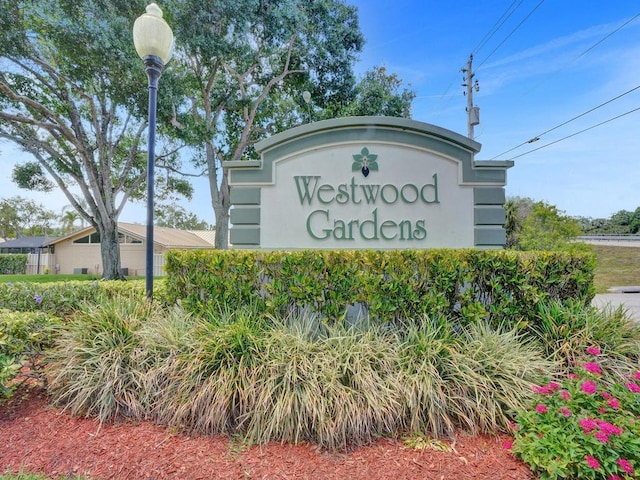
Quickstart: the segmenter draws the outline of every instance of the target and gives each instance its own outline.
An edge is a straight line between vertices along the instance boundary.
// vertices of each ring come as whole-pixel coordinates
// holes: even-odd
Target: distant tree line
[[[57,237],[66,235],[84,228],[88,225],[76,210],[70,205],[62,209],[60,214],[48,209],[41,203],[19,196],[7,198],[0,198],[0,241],[10,239],[34,236],[40,236]],[[214,227],[176,203],[156,204],[155,220],[156,226],[187,230],[210,230]]]
[[[621,210],[614,214],[609,218],[599,218],[577,217],[582,229],[585,234],[640,234],[640,206],[633,211]]]

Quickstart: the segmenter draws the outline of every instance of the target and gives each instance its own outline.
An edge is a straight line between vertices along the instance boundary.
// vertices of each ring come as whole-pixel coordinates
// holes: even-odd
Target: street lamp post
[[[155,155],[155,141],[157,98],[158,83],[165,63],[169,60],[173,41],[173,34],[171,29],[163,18],[162,11],[154,2],[146,6],[146,13],[137,18],[133,27],[133,40],[137,53],[143,60],[148,80],[149,97],[148,118],[148,147],[147,180],[146,271],[146,297],[151,300],[153,296],[153,272],[154,224],[154,177]]]

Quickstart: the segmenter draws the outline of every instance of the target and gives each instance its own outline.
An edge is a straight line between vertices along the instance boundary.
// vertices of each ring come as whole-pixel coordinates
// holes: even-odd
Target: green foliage
[[[499,331],[481,323],[470,325],[458,334],[454,333],[456,326],[442,319],[436,321],[425,320],[418,326],[414,324],[400,334],[400,380],[403,390],[402,398],[404,430],[429,433],[436,436],[452,434],[455,428],[464,428],[472,431],[495,432],[506,429],[513,412],[524,406],[530,397],[532,383],[554,368],[553,364],[543,359],[538,348],[527,342],[514,331]]]
[[[319,326],[313,326],[313,320],[294,318],[287,324],[269,330],[257,369],[259,385],[254,408],[248,415],[247,436],[250,440],[262,444],[272,440],[291,442],[313,441],[325,448],[335,449],[371,441],[379,435],[397,431],[400,418],[399,385],[396,375],[397,367],[396,349],[391,337],[377,326],[362,329],[331,326],[318,335]]]
[[[155,211],[155,224],[161,227],[165,227],[183,230],[208,230],[212,227],[205,221],[200,219],[193,213],[188,212],[182,207],[172,202],[171,204],[157,205]]]
[[[85,303],[98,304],[105,299],[113,298],[122,295],[130,295],[137,296],[141,301],[144,297],[144,280],[120,281],[110,281],[102,280],[88,281],[75,281],[39,283],[29,282],[15,282],[0,283],[0,308],[5,308],[17,311],[37,311],[48,312],[59,317],[67,317],[82,307]],[[159,280],[154,283],[154,294],[160,303],[165,297],[165,280]]]
[[[258,354],[263,348],[265,322],[250,309],[241,309],[235,312],[213,312],[207,318],[186,316],[181,311],[175,311],[166,318],[152,325],[148,324],[142,332],[148,354],[154,361],[154,365],[148,375],[148,393],[154,401],[151,413],[158,422],[205,434],[236,433],[248,413],[254,408],[256,391],[262,379],[256,378],[255,368],[258,362]]]
[[[45,192],[51,192],[54,188],[54,184],[47,177],[41,165],[36,162],[25,162],[15,166],[12,173],[12,179],[20,188],[30,190]]]
[[[333,105],[323,112],[321,116],[327,118],[354,116],[387,116],[407,118],[411,118],[411,108],[412,102],[415,97],[415,92],[407,88],[403,88],[403,81],[394,73],[388,73],[386,67],[380,66],[367,71],[354,87],[353,99],[346,105]]]
[[[486,251],[466,250],[339,251],[311,250],[290,252],[238,251],[171,252],[167,257],[167,295],[172,302],[179,299],[188,310],[201,313],[212,305],[254,305],[262,311],[282,316],[305,308],[318,313],[329,322],[344,320],[349,306],[358,306],[373,319],[384,321],[397,321],[408,318],[419,318],[423,315],[456,319],[463,324],[480,319],[487,319],[495,324],[505,321],[518,323],[534,316],[538,302],[557,300],[563,303],[571,298],[587,306],[593,296],[593,256],[554,252],[538,252]]]
[[[141,341],[138,333],[144,322],[153,322],[160,314],[157,304],[143,301],[136,295],[119,295],[111,299],[105,299],[96,305],[85,304],[61,332],[55,349],[51,355],[51,372],[50,389],[55,403],[64,404],[72,414],[94,415],[103,421],[119,415],[142,419],[146,409],[141,401],[144,397],[145,371],[139,369],[137,360]]]
[[[44,381],[43,366],[40,361],[43,353],[53,345],[55,334],[55,327],[60,324],[60,320],[48,314],[40,312],[33,312],[25,313],[12,311],[0,308],[0,397],[10,396],[16,384],[12,381],[20,371],[22,367],[28,364],[30,371],[30,376]]]
[[[636,234],[640,232],[640,206],[633,211],[621,210],[612,215],[609,219],[601,218],[591,219],[593,218],[582,218],[582,226],[584,233],[591,234]]]
[[[103,241],[102,255],[103,277],[110,279],[120,278],[119,245],[117,238],[117,217],[127,200],[144,198],[146,173],[143,132],[147,121],[148,92],[145,85],[143,64],[135,52],[131,36],[131,21],[145,11],[143,4],[132,2],[106,2],[91,0],[83,1],[83,15],[77,15],[77,3],[69,0],[43,0],[37,3],[18,0],[4,0],[0,14],[0,54],[4,67],[0,73],[0,132],[3,138],[20,146],[34,160],[16,167],[13,178],[22,186],[42,191],[54,184],[66,194],[75,209],[97,229]],[[162,155],[162,166],[177,169],[176,155]],[[164,118],[173,103],[180,103],[180,98],[174,98],[159,109],[159,118]],[[164,93],[171,93],[171,70],[163,73]],[[157,185],[184,191],[184,183],[167,181]],[[42,208],[33,218],[47,211]]]
[[[126,296],[83,308],[61,331],[50,369],[53,397],[73,413],[95,415],[103,420],[115,417],[150,418],[161,424],[200,434],[241,434],[248,443],[313,441],[324,448],[339,449],[368,442],[381,435],[395,435],[407,430],[419,431],[436,437],[461,427],[493,433],[505,427],[510,412],[525,405],[531,394],[531,386],[550,365],[514,333],[496,331],[488,327],[470,326],[455,334],[452,324],[412,321],[408,331],[361,320],[351,325],[326,325],[315,314],[303,312],[285,317],[266,318],[254,308],[242,308],[237,311],[213,311],[199,318],[175,308],[161,311],[157,306]]]
[[[27,254],[0,254],[0,274],[4,275],[7,274],[24,274],[26,270],[27,258],[28,258]]]
[[[622,379],[602,369],[599,363],[602,354],[597,347],[591,347],[587,350],[594,356],[587,362],[577,364],[574,373],[560,383],[554,382],[536,388],[537,394],[529,409],[518,413],[514,430],[515,440],[512,451],[544,479],[584,478],[589,479],[626,479],[637,478],[640,461],[640,371],[636,369],[632,376]]]
[[[606,366],[614,372],[625,366],[625,359],[640,359],[640,330],[633,320],[626,315],[623,309],[608,309],[600,310],[571,301],[563,304],[557,302],[539,303],[536,316],[526,328],[527,332],[538,341],[548,358],[554,359],[559,364],[559,371],[568,372],[588,346],[596,345],[606,353],[605,359],[611,363]],[[616,358],[622,363],[615,363]]]
[[[0,199],[0,237],[5,238],[9,238],[27,236],[44,236],[51,231],[52,223],[56,218],[55,212],[47,209],[41,204],[32,200],[19,196]]]
[[[8,472],[4,472],[6,473],[0,474],[0,480],[50,480],[51,477],[46,476],[41,474],[19,473],[15,474]],[[66,476],[58,478],[61,480],[90,480],[85,477],[71,477]]]
[[[572,241],[582,234],[582,229],[578,220],[567,216],[556,207],[541,201],[535,202],[528,198],[516,198],[508,200],[505,206],[506,216],[505,228],[507,232],[507,247],[519,250],[544,250],[577,252],[578,251],[590,251],[590,247],[586,244]]]

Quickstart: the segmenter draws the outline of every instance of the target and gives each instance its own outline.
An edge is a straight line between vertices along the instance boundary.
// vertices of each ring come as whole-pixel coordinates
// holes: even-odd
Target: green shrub
[[[59,317],[65,317],[69,316],[86,304],[99,304],[101,301],[123,295],[137,296],[142,300],[145,294],[143,280],[123,281],[109,281],[74,281],[41,283],[19,282],[0,283],[0,307],[16,311],[37,311],[48,312]],[[155,297],[158,302],[164,302],[165,295],[165,284],[164,280],[155,281],[154,292]]]
[[[408,318],[419,318],[424,315],[456,319],[463,324],[485,319],[497,325],[505,321],[516,325],[532,317],[538,303],[556,300],[562,303],[573,299],[587,306],[594,295],[593,280],[594,259],[592,255],[574,255],[556,252],[525,252],[468,250],[415,250],[381,251],[367,250],[345,251],[312,250],[288,252],[244,251],[173,251],[167,257],[167,299],[180,302],[190,311],[199,313],[214,305],[254,305],[261,311],[280,316],[306,309],[316,312],[329,323],[343,320],[348,307],[357,305],[374,320],[398,322]]]
[[[26,270],[26,267],[28,255],[26,254],[0,254],[0,275],[11,274],[24,274]]]
[[[4,309],[0,309],[0,396],[9,397],[13,391],[15,386],[14,379],[24,366],[29,366],[29,376],[40,380],[44,380],[41,358],[44,352],[53,345],[55,334],[55,327],[60,324],[60,320],[48,314],[40,312],[14,312]]]

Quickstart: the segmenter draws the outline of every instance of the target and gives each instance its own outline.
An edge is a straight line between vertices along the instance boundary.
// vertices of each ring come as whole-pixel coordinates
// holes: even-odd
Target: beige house
[[[72,234],[48,242],[51,252],[45,263],[52,273],[70,274],[79,273],[102,274],[102,264],[100,246],[100,239],[94,227],[89,227]],[[154,276],[164,275],[164,257],[166,252],[171,249],[214,249],[214,232],[209,231],[186,231],[160,227],[154,227]],[[124,275],[139,276],[145,275],[146,251],[146,225],[124,223],[118,222],[118,228],[120,245],[121,267]]]

